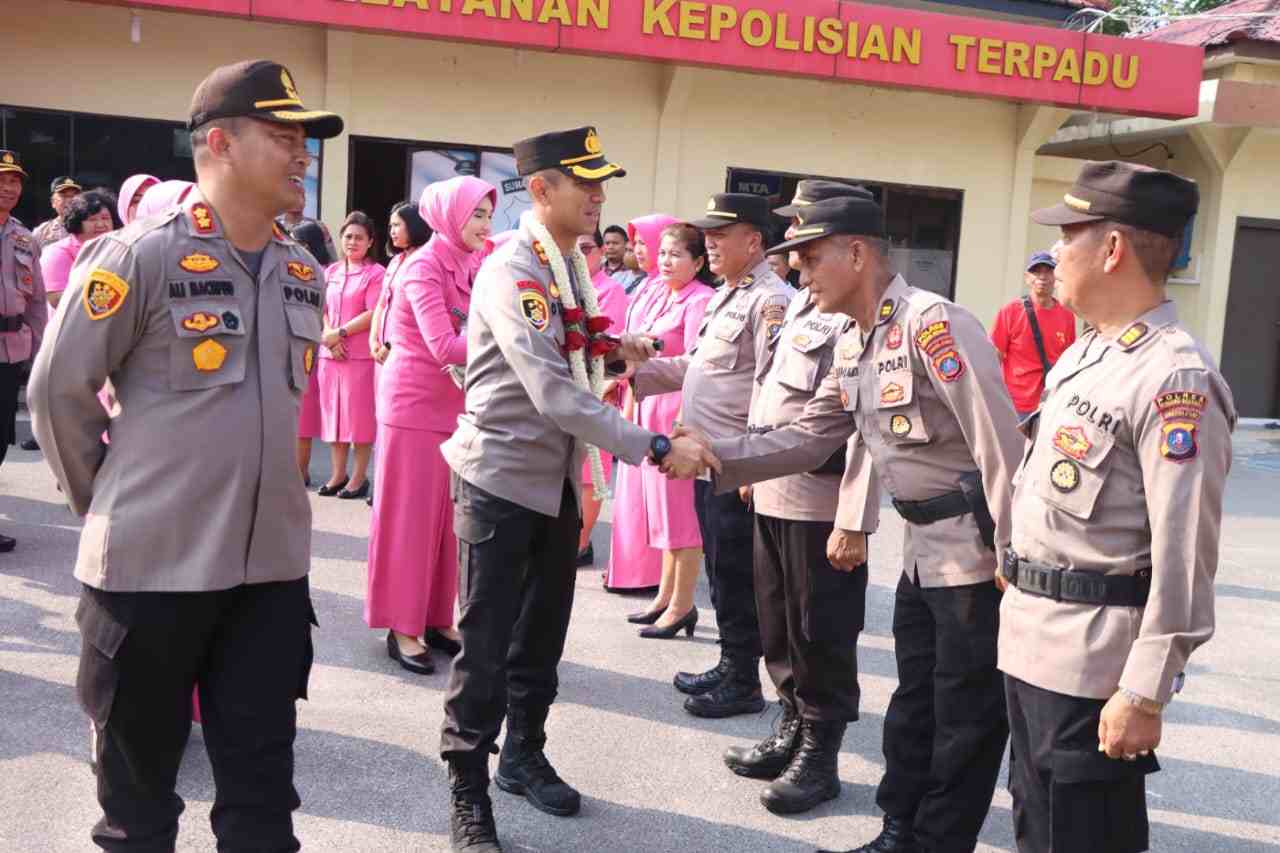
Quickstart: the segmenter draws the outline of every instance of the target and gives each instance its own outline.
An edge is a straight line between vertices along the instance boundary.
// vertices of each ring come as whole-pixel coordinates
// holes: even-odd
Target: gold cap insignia
[[[3,157],[4,163],[10,165],[14,164],[15,160],[12,154],[6,152]]]
[[[1066,193],[1063,198],[1066,205],[1078,211],[1087,212],[1091,209],[1091,202],[1076,197]]]
[[[599,138],[594,129],[590,129],[584,142],[584,147],[587,152],[593,155],[599,155],[603,149]]]
[[[282,69],[281,74],[281,81],[286,97],[296,100],[301,100],[293,80],[287,70]]]

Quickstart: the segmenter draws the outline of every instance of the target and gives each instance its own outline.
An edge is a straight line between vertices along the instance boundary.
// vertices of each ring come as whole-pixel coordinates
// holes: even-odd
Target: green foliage
[[[1113,3],[1111,11],[1121,15],[1142,16],[1175,16],[1199,14],[1223,5],[1231,0],[1117,0]],[[1165,25],[1168,21],[1142,22],[1130,22],[1114,19],[1106,19],[1101,32],[1112,35],[1138,34],[1156,29]]]

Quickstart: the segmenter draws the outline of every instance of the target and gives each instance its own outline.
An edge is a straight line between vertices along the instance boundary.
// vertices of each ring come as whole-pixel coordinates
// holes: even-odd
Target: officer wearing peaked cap
[[[468,327],[465,411],[442,452],[454,473],[454,529],[459,541],[461,653],[455,658],[446,701],[440,753],[449,765],[451,846],[457,853],[500,853],[488,789],[488,761],[505,717],[506,733],[495,778],[499,787],[558,817],[578,813],[580,794],[560,778],[544,753],[547,719],[558,688],[557,668],[564,646],[573,600],[581,516],[579,483],[584,452],[607,451],[628,462],[701,459],[704,453],[692,439],[669,440],[632,424],[600,399],[607,318],[599,316],[589,272],[576,244],[579,236],[596,230],[605,196],[603,181],[626,173],[605,157],[595,128],[585,127],[526,139],[514,144],[516,162],[533,202],[514,236],[485,261],[475,280]],[[654,355],[651,341],[627,336],[607,357],[638,361]],[[595,493],[607,490],[598,479]]]
[[[889,269],[882,210],[872,199],[843,196],[805,207],[792,239],[770,250],[772,254],[796,250],[818,310],[847,312],[857,322],[837,341],[835,365],[803,412],[789,424],[767,432],[712,441],[710,446],[724,467],[715,487],[721,490],[815,468],[857,431],[894,506],[906,521],[905,562],[896,595],[893,625],[899,682],[885,717],[884,746],[887,767],[877,792],[877,803],[885,813],[884,831],[857,853],[902,853],[972,851],[994,791],[1007,734],[1003,692],[995,658],[999,590],[994,582],[998,553],[1008,545],[1010,481],[1021,451],[1014,413],[994,353],[979,322],[971,313],[932,293],[914,288]]]
[[[867,583],[865,532],[877,527],[880,495],[865,444],[854,437],[847,452],[843,446],[815,470],[774,479],[754,485],[754,585],[766,668],[780,696],[783,713],[777,732],[753,747],[731,747],[725,754],[726,764],[739,775],[774,780],[760,795],[765,807],[780,814],[802,812],[838,794],[837,757],[847,723],[858,719],[860,693],[857,677],[856,641],[863,624]],[[791,300],[782,330],[772,344],[750,410],[749,431],[766,433],[799,417],[834,362],[836,341],[851,322],[847,315],[819,311],[802,275],[800,292]],[[793,203],[774,212],[794,216],[814,201],[843,196],[872,198],[863,188],[830,181],[801,180]],[[836,539],[852,553],[837,566],[827,559],[828,547]]]
[[[50,219],[38,225],[32,232],[36,245],[35,252],[38,257],[44,248],[68,236],[61,216],[66,202],[82,193],[82,186],[69,176],[60,176],[53,179],[50,185],[50,203],[55,215]]]
[[[1189,655],[1214,634],[1214,577],[1218,563],[1223,499],[1236,415],[1231,393],[1207,349],[1180,325],[1164,286],[1186,225],[1199,206],[1196,184],[1169,172],[1115,161],[1086,164],[1060,205],[1033,213],[1034,222],[1063,228],[1056,250],[1059,300],[1093,327],[1069,348],[1049,374],[1039,410],[1028,425],[1033,443],[1018,474],[1013,500],[1012,546],[1003,569],[1010,586],[1001,607],[999,665],[1006,675],[1012,750],[1010,787],[1018,849],[1024,853],[1133,853],[1149,849],[1145,776],[1159,769],[1154,752],[1160,741],[1163,710],[1180,688]]]
[[[28,392],[37,437],[73,511],[86,517],[74,574],[83,585],[77,619],[83,638],[76,692],[97,731],[96,757],[101,818],[91,836],[106,851],[173,851],[183,804],[173,789],[190,728],[192,689],[197,686],[217,793],[211,824],[220,849],[298,851],[290,814],[300,804],[292,780],[296,700],[306,696],[314,618],[308,586],[312,516],[302,479],[292,460],[297,411],[320,341],[323,280],[308,252],[273,226],[273,216],[300,203],[307,161],[306,136],[329,137],[342,130],[340,117],[304,107],[286,68],[265,60],[216,68],[195,91],[189,121],[198,185],[181,206],[95,240],[82,253],[33,370]],[[109,421],[94,393],[110,378],[122,407]],[[110,432],[110,448],[104,457],[99,435]]]
[[[23,168],[20,155],[14,151],[0,149],[0,465],[15,440],[16,414],[19,389],[25,365],[39,348],[46,324],[48,308],[33,234],[11,213],[19,202],[29,176]],[[0,534],[0,553],[12,551],[18,543],[11,537]]]
[[[677,357],[658,359],[639,366],[632,381],[637,397],[682,390],[683,421],[714,436],[734,435],[747,430],[750,404],[771,346],[781,331],[793,290],[769,268],[764,255],[766,235],[772,231],[771,214],[765,197],[736,193],[713,195],[702,218],[689,223],[704,231],[711,272],[724,278],[724,283],[708,304],[693,353]],[[690,696],[684,707],[689,713],[707,718],[759,712],[764,706],[759,679],[759,660],[762,652],[752,567],[752,514],[749,504],[737,495],[714,496],[707,483],[696,484],[695,497],[721,644],[721,661],[707,673],[677,673],[675,687]]]

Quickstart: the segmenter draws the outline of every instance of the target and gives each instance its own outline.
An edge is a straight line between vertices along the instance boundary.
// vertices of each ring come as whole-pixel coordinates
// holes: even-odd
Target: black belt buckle
[[[1093,604],[1108,604],[1109,590],[1106,576],[1094,572],[1076,571],[1059,571],[1059,579],[1060,601]]]
[[[928,522],[922,519],[922,515],[918,511],[916,502],[902,501],[895,498],[890,501],[894,508],[905,521],[919,525],[927,524]]]
[[[1006,549],[1003,556],[1002,574],[1006,581],[1016,587],[1018,585],[1019,569],[1019,559],[1016,553],[1011,549]]]

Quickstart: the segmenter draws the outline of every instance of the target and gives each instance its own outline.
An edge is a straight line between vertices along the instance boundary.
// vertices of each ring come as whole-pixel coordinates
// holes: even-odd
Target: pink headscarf
[[[628,239],[634,241],[637,236],[646,244],[648,267],[643,270],[647,277],[656,276],[658,265],[658,255],[662,232],[669,226],[680,221],[666,214],[654,214],[631,220],[627,226]]]
[[[462,231],[481,200],[488,196],[496,208],[498,191],[492,184],[472,176],[458,176],[448,180],[431,184],[422,192],[418,212],[435,233],[419,253],[431,260],[440,276],[462,289],[469,289],[470,279],[488,252],[484,250],[476,251],[467,248],[462,237]]]
[[[126,179],[121,188],[118,199],[118,214],[122,223],[128,225],[133,219],[128,212],[133,199],[138,192],[160,183],[159,179],[149,174],[137,174]]]
[[[191,182],[176,180],[170,180],[158,183],[146,191],[137,209],[135,219],[142,219],[162,212],[174,205],[181,203],[196,185]]]

